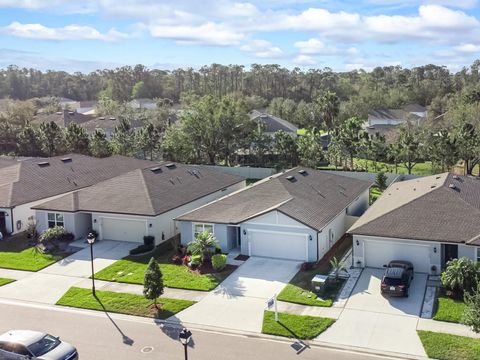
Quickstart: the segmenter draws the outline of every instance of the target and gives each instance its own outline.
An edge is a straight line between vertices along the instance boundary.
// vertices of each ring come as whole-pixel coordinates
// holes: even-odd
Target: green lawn
[[[328,274],[330,270],[330,266],[328,261],[321,266],[312,270],[300,271],[296,274],[279,294],[276,298],[280,301],[295,303],[306,305],[328,307],[332,306],[333,301],[342,284],[337,287],[332,288],[329,292],[324,295],[322,300],[318,299],[317,295],[310,291],[312,278],[317,274]],[[351,247],[351,239],[347,238],[339,246],[334,255],[340,260]]]
[[[57,305],[111,312],[138,316],[151,317],[161,319],[165,319],[187,308],[195,303],[193,301],[163,298],[159,298],[158,303],[162,305],[158,311],[151,308],[153,302],[140,295],[121,293],[106,291],[96,291],[96,299],[92,294],[90,289],[85,289],[73,287],[67,291],[57,303]]]
[[[158,260],[163,277],[164,284],[166,287],[206,291],[210,291],[219,285],[232,271],[225,270],[219,273],[200,275],[190,272],[187,266],[171,264],[170,259],[173,254],[171,250],[167,250],[163,247],[158,247],[153,253],[143,256],[128,256],[123,259],[117,261],[108,267],[95,274],[95,278],[100,280],[113,281],[125,283],[143,284],[144,274],[150,259],[153,255]]]
[[[4,278],[0,278],[0,286],[2,286],[13,282],[16,280]]]
[[[432,358],[440,360],[480,360],[480,339],[476,339],[447,334],[424,331],[417,331],[427,354],[429,358]]]
[[[279,321],[276,323],[274,316],[274,312],[265,310],[262,327],[262,333],[300,339],[312,339],[316,337],[334,323],[334,319],[309,316],[287,314],[285,313],[278,313]]]
[[[436,310],[433,318],[434,320],[450,322],[458,323],[462,323],[462,317],[466,306],[464,302],[460,300],[454,300],[450,298],[441,296],[437,299]]]
[[[381,162],[376,162],[376,168],[373,161],[359,158],[354,158],[354,163],[357,169],[361,170],[368,169],[368,172],[377,172],[382,171],[401,174],[408,174],[407,168],[402,164],[398,164],[396,170],[394,164],[392,164]],[[432,164],[429,160],[428,162],[419,163],[414,166],[412,170],[412,174],[421,175],[429,175],[440,172],[442,171],[439,169],[432,169]]]
[[[24,234],[19,234],[14,236],[6,238],[0,242],[0,268],[4,268],[29,271],[38,271],[60,260],[69,254],[50,255],[38,253],[32,246],[31,240],[26,238]]]
[[[370,190],[370,200],[369,198],[370,204],[372,204],[380,197],[383,192],[381,189],[375,186],[372,186]]]

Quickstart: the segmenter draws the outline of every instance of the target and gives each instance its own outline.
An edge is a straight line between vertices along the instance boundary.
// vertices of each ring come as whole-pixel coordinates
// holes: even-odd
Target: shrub
[[[218,245],[218,241],[215,239],[214,235],[206,231],[197,234],[194,240],[188,244],[188,250],[194,255],[200,255],[202,262],[209,259],[211,255],[212,250]]]
[[[463,319],[463,323],[471,327],[474,332],[480,333],[480,287],[477,287],[476,291],[472,294],[466,293],[465,298],[466,307],[464,311]]]
[[[154,236],[147,235],[149,236],[143,236],[143,241],[145,246],[154,246],[154,240],[155,240]]]
[[[129,254],[132,255],[136,255],[145,253],[153,250],[154,248],[154,246],[153,245],[149,245],[141,244],[135,248],[130,250]]]
[[[74,234],[67,232],[63,227],[55,226],[57,227],[50,228],[43,232],[38,238],[38,242],[46,248],[51,247],[58,249],[60,245],[59,243],[64,242],[70,242],[74,240]]]
[[[478,281],[480,277],[480,268],[477,263],[464,257],[448,261],[446,270],[442,273],[441,278],[442,285],[452,292],[453,292],[455,296],[460,297],[465,293],[472,293],[476,291]]]
[[[220,246],[216,246],[215,249],[215,254],[221,254],[222,252],[222,250]]]
[[[171,262],[177,265],[183,264],[182,263],[182,256],[177,254],[175,255],[171,258]]]
[[[226,266],[227,256],[223,254],[216,254],[211,257],[212,267],[217,271],[222,271]]]
[[[199,266],[202,262],[202,258],[201,255],[192,255],[191,258],[190,265],[191,267],[195,267]]]

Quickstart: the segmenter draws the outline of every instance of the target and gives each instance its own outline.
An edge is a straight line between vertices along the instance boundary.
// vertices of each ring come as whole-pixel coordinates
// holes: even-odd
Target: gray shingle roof
[[[275,116],[255,110],[253,110],[250,114],[251,119],[255,121],[259,122],[265,125],[265,132],[269,133],[273,133],[277,131],[284,130],[282,131],[297,133],[298,127],[295,125],[285,120]]]
[[[392,184],[384,193],[348,231],[353,234],[399,238],[474,244],[480,245],[480,180],[472,177],[460,177],[447,173]]]
[[[152,167],[150,162],[150,167],[132,171],[89,187],[63,196],[36,206],[35,209],[39,209],[72,212],[82,211],[116,213],[155,216],[173,209],[242,181],[243,177],[205,169],[200,170],[196,167],[182,164],[173,164],[169,166],[165,163]]]
[[[178,220],[191,221],[201,221],[215,223],[237,224],[259,215],[275,209],[304,224],[319,231],[372,184],[352,178],[332,174],[325,171],[319,171],[306,168],[296,168],[258,183],[248,188],[225,197],[179,217]],[[305,175],[300,174],[298,170],[306,170]],[[288,176],[294,176],[293,181],[287,179]]]
[[[102,159],[76,154],[70,154],[46,159],[33,158],[17,162],[0,170],[0,207],[11,207],[80,189],[119,175],[135,169],[151,167],[153,162],[120,156],[114,156]],[[38,165],[43,162],[48,162],[48,165]],[[61,159],[71,159],[63,161]]]

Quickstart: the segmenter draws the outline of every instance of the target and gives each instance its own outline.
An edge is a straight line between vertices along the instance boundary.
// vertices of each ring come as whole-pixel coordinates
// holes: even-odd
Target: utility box
[[[328,279],[328,275],[323,275],[317,274],[311,281],[313,292],[317,293],[321,293],[324,289],[327,281]]]

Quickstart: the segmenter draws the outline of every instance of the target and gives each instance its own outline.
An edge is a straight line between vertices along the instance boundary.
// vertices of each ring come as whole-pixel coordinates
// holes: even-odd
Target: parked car
[[[394,260],[384,267],[386,267],[385,273],[382,279],[381,284],[381,293],[387,295],[408,297],[410,284],[414,276],[414,269],[413,264],[407,261],[398,260]]]
[[[0,335],[0,359],[17,360],[35,359],[50,360],[79,360],[77,349],[68,343],[60,341],[59,337],[55,337],[51,335],[41,332],[29,330],[12,330]]]

